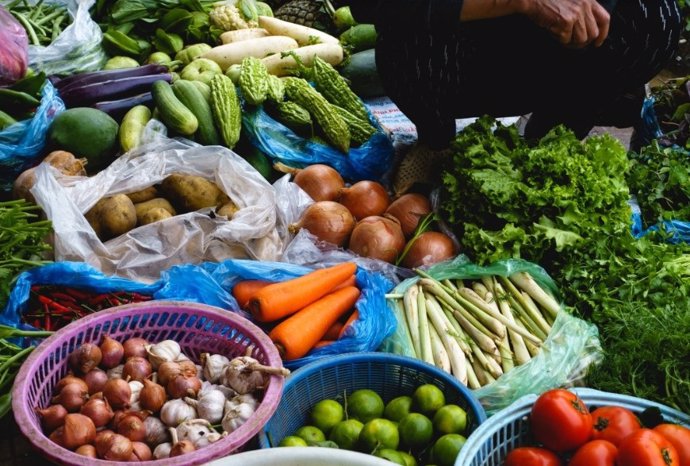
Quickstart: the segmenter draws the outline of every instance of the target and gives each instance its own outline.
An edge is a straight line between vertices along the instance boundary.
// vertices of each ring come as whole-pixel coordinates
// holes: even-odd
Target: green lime
[[[466,438],[458,434],[447,434],[440,437],[435,443],[432,449],[432,459],[440,466],[453,466],[458,455],[462,447],[466,442]]]
[[[403,444],[412,449],[420,449],[427,446],[433,435],[433,425],[431,420],[423,414],[417,413],[410,413],[401,419],[398,428],[400,438]]]
[[[302,438],[307,442],[322,442],[326,440],[324,433],[319,428],[310,425],[306,425],[301,427],[296,431],[294,435]]]
[[[387,448],[383,448],[374,453],[374,457],[375,456],[382,458],[397,464],[404,466],[407,464],[398,451],[391,449]]]
[[[318,402],[311,411],[311,420],[313,425],[320,429],[327,435],[334,426],[343,420],[344,416],[344,409],[340,403],[331,399],[327,399]]]
[[[279,444],[280,447],[304,447],[308,446],[307,442],[303,438],[296,436],[286,436]]]
[[[442,391],[436,386],[432,384],[425,384],[418,387],[413,394],[413,399],[415,410],[421,412],[430,416],[443,406],[445,405],[445,397]]]
[[[399,396],[390,401],[385,407],[383,415],[385,418],[395,422],[399,422],[405,415],[409,414],[412,404],[412,397],[408,396]]]
[[[405,466],[418,466],[416,460],[413,456],[406,452],[402,451],[398,451],[399,455],[401,456],[404,461]]]
[[[378,418],[365,423],[360,434],[359,441],[361,446],[365,452],[370,453],[379,448],[389,448],[394,450],[398,448],[399,442],[399,435],[398,430],[394,423],[386,419]]]
[[[339,422],[331,429],[329,439],[337,444],[339,448],[344,449],[352,450],[356,448],[357,444],[363,425],[361,422],[355,419],[350,419]]]
[[[384,409],[384,403],[380,396],[372,390],[368,389],[361,389],[355,391],[347,397],[347,403],[348,417],[357,419],[364,423],[382,416]]]
[[[467,426],[467,414],[465,410],[459,406],[454,404],[449,404],[440,408],[435,414],[433,418],[433,424],[437,433],[442,435],[451,433],[464,434]]]

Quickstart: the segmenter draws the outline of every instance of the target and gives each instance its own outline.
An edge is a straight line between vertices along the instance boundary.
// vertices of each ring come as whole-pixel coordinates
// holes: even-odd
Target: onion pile
[[[189,453],[221,439],[226,432],[230,433],[247,421],[258,407],[261,391],[267,382],[267,374],[287,375],[284,369],[264,366],[250,356],[240,356],[231,360],[223,356],[203,353],[200,367],[184,355],[177,341],[167,340],[152,345],[142,338],[132,338],[122,343],[106,334],[99,345],[88,342],[77,347],[68,357],[68,364],[72,372],[60,379],[55,386],[50,406],[35,409],[45,434],[58,445],[83,456],[114,461],[144,461]],[[211,421],[216,425],[223,425],[223,431],[219,432],[212,427]]]
[[[425,230],[428,223],[420,225],[433,211],[428,197],[418,193],[407,193],[392,201],[385,187],[379,182],[363,180],[346,187],[340,175],[331,167],[321,164],[316,164],[297,171],[293,181],[312,197],[316,202],[307,208],[298,222],[288,227],[293,235],[301,229],[306,229],[318,239],[348,249],[360,256],[380,260],[410,268],[430,265],[454,257],[456,250],[455,244],[451,238],[443,233]]]

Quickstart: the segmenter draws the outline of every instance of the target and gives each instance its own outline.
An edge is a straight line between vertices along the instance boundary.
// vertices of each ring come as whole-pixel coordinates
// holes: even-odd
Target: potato
[[[226,216],[230,221],[234,215],[239,209],[237,205],[234,202],[230,201],[221,206],[221,207],[216,210],[216,215],[221,216]]]
[[[133,203],[127,195],[123,194],[116,195],[102,198],[97,203],[85,216],[100,239],[104,241],[118,236],[127,232],[135,227],[137,221],[136,210]]]
[[[143,218],[147,215],[150,210],[157,209],[162,209],[171,214],[164,218],[171,217],[177,215],[175,210],[168,200],[161,198],[155,198],[142,203],[138,203],[134,204],[137,220],[140,225],[151,223],[151,221],[144,223]]]
[[[164,208],[160,207],[156,207],[146,210],[144,214],[138,217],[139,225],[146,225],[152,223],[169,218],[174,217],[169,211]]]
[[[167,199],[169,199],[178,211],[186,212],[190,212],[210,207],[216,207],[230,201],[229,197],[214,183],[200,176],[190,175],[176,173],[167,177],[161,184],[161,188]]]
[[[131,199],[134,204],[141,203],[155,198],[159,195],[157,189],[154,185],[144,189],[136,192],[127,193],[127,196]]]

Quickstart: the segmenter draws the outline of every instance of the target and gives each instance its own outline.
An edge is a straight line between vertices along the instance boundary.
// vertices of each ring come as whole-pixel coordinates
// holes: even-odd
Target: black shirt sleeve
[[[458,24],[463,0],[340,0],[335,2],[338,6],[349,5],[356,21],[360,23],[372,23],[381,29],[391,29],[414,26],[432,29],[440,28],[445,29],[454,27]]]

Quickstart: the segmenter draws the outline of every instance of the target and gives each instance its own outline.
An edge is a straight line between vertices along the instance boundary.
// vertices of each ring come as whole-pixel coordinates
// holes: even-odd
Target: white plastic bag
[[[205,261],[220,261],[231,258],[249,258],[261,260],[278,260],[284,248],[285,237],[277,231],[276,190],[242,158],[230,150],[219,146],[200,146],[190,141],[161,138],[128,153],[115,160],[108,168],[91,177],[62,177],[50,165],[42,164],[36,170],[36,182],[31,192],[53,223],[55,260],[87,262],[105,273],[142,281],[152,281],[159,277],[160,272],[176,264],[197,263]],[[137,191],[160,182],[175,171],[204,177],[215,182],[240,209],[231,220],[211,215],[211,208],[177,216],[136,228],[103,244],[83,215],[104,196]]]
[[[101,46],[102,34],[100,27],[91,17],[89,9],[95,4],[95,0],[46,0],[46,3],[56,3],[66,6],[71,17],[72,21],[49,46],[28,45],[29,66],[37,71],[42,71],[49,75],[68,75],[82,72],[99,70],[108,58]],[[1,0],[2,5],[10,2],[6,0]],[[30,0],[31,4],[38,0]]]

